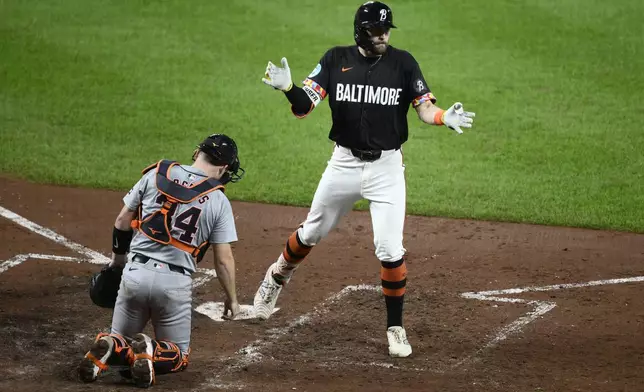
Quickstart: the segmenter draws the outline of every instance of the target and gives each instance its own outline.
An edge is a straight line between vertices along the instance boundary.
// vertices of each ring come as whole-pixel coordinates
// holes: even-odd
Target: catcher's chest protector
[[[161,160],[156,166],[156,186],[161,195],[162,205],[160,209],[142,220],[141,208],[139,214],[139,219],[133,221],[132,226],[144,234],[150,239],[162,244],[174,246],[189,253],[194,257],[198,257],[202,249],[207,245],[207,241],[197,247],[183,242],[171,236],[172,218],[178,203],[189,203],[215,190],[224,190],[224,186],[217,180],[210,178],[204,180],[190,187],[183,186],[173,181],[167,177],[172,167],[178,164],[177,162],[168,160]],[[154,166],[144,169],[144,173],[152,169]]]

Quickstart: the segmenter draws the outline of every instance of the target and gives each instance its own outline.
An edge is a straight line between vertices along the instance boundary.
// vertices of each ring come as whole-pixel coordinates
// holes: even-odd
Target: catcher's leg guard
[[[133,361],[131,367],[131,376],[136,385],[136,386],[146,388],[152,386],[155,380],[155,373],[153,365],[153,360],[154,346],[152,343],[152,339],[143,333],[135,335],[132,342]]]
[[[167,341],[160,341],[152,340],[153,345],[155,346],[154,353],[154,369],[157,374],[163,374],[179,372],[187,368],[189,361],[189,353],[183,353],[175,343]]]
[[[131,376],[138,387],[148,387],[154,384],[156,374],[163,374],[179,372],[185,369],[188,365],[188,361],[189,353],[183,353],[176,344],[168,341],[159,341],[152,339],[146,335],[141,333],[136,335],[132,343],[133,359],[131,370]]]
[[[118,365],[129,365],[132,357],[131,348],[122,336],[114,334],[109,334],[99,333],[92,346],[80,363],[78,369],[79,378],[84,382],[92,382],[96,380],[100,373],[108,369],[109,365],[117,366]]]

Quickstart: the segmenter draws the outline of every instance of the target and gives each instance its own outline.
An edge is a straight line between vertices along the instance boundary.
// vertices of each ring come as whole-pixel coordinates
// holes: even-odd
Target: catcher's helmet
[[[238,156],[238,150],[236,144],[233,139],[223,134],[212,134],[197,146],[198,150],[206,154],[210,163],[217,166],[224,165],[229,165],[226,171],[219,181],[223,184],[230,182],[236,182],[242,179],[245,172],[240,166],[240,162]]]
[[[374,48],[368,32],[369,29],[374,27],[391,28],[396,28],[393,23],[393,15],[391,9],[384,3],[377,1],[368,1],[360,6],[357,11],[354,18],[354,37],[356,44],[366,50],[370,51]]]

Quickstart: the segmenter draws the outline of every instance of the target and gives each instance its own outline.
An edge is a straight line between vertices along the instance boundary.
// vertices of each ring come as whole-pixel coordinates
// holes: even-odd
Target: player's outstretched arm
[[[265,77],[261,80],[266,84],[285,93],[286,97],[292,105],[292,112],[299,118],[303,118],[314,108],[314,104],[305,90],[293,84],[290,70],[287,59],[284,56],[281,60],[281,68],[269,61],[266,68]]]
[[[466,128],[471,128],[473,124],[473,119],[476,113],[464,111],[462,103],[457,102],[448,109],[444,110],[435,105],[430,101],[428,101],[423,103],[415,108],[421,120],[426,123],[432,125],[445,125],[460,134],[463,133],[461,127]]]
[[[235,278],[235,262],[231,247],[229,243],[224,243],[220,244],[213,244],[214,263],[218,279],[225,292],[227,298],[224,304],[224,313],[223,318],[230,320],[234,319],[240,312],[241,308],[237,300]]]

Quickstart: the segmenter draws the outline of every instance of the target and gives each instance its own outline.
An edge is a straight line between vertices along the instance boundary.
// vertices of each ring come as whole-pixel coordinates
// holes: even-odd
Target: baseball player
[[[130,376],[138,387],[150,387],[154,382],[155,374],[177,372],[186,368],[190,351],[192,284],[191,276],[210,245],[212,245],[217,276],[226,294],[224,319],[233,320],[240,310],[235,289],[235,262],[230,244],[238,240],[230,202],[224,194],[224,185],[241,179],[244,173],[240,166],[236,143],[224,134],[212,134],[199,144],[193,155],[194,163],[190,166],[167,160],[163,160],[145,169],[142,177],[124,197],[124,206],[116,219],[113,231],[113,261],[101,273],[97,280],[104,281],[106,277],[122,274],[115,304],[110,334],[99,334],[94,343],[79,365],[79,378],[85,382],[93,382],[109,365],[130,366]],[[154,339],[141,332],[150,319],[155,335]]]
[[[404,258],[403,238],[406,198],[404,168],[401,147],[408,138],[407,114],[410,104],[414,107],[421,121],[430,125],[445,125],[459,133],[472,126],[474,113],[464,111],[462,103],[456,103],[445,111],[435,105],[436,99],[430,90],[417,63],[411,53],[389,46],[390,32],[394,27],[392,12],[388,6],[378,1],[369,1],[358,8],[354,20],[354,37],[357,45],[333,48],[327,51],[313,70],[303,82],[302,88],[293,85],[287,59],[282,57],[280,68],[269,61],[263,83],[283,92],[290,103],[293,114],[300,118],[305,117],[328,96],[333,122],[329,137],[335,144],[331,158],[315,192],[310,210],[304,223],[290,235],[280,256],[268,269],[254,299],[254,305],[258,318],[265,319],[271,315],[279,294],[298,266],[309,253],[337,224],[359,199],[368,199],[374,234],[375,254],[381,262],[380,276],[387,312],[387,334],[390,357],[408,357],[412,351],[403,326],[403,308],[407,271]]]

